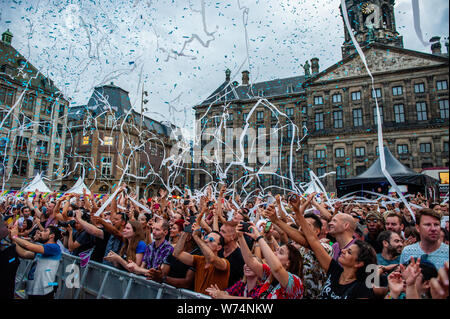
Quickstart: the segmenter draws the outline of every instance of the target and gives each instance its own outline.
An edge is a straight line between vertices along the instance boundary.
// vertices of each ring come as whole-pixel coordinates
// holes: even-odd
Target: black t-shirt
[[[169,273],[167,275],[168,277],[177,278],[185,278],[187,273],[189,269],[195,272],[196,270],[194,266],[189,266],[183,263],[178,259],[174,257],[172,253],[167,257],[165,264],[169,265],[170,267]],[[189,253],[192,255],[202,255],[202,253],[200,249],[199,248],[195,248],[194,250]],[[189,289],[193,290],[194,288],[194,282],[193,280],[190,288],[189,286]]]
[[[230,287],[236,283],[238,281],[242,279],[243,275],[243,267],[245,263],[241,251],[239,247],[237,247],[229,256],[225,257],[224,256],[224,250],[219,251],[218,256],[221,258],[225,258],[229,261],[230,265],[230,274],[228,283],[228,287]]]
[[[351,283],[344,285],[339,284],[339,278],[343,271],[343,269],[338,262],[332,259],[327,273],[327,279],[322,289],[319,299],[346,299],[369,298],[374,298],[373,290],[366,287],[365,282],[355,281]]]
[[[14,299],[15,281],[16,273],[20,263],[19,256],[16,251],[16,246],[17,245],[13,244],[7,247],[5,246],[0,246],[0,268],[1,272],[0,277],[0,300],[5,299]]]
[[[94,246],[95,242],[94,241],[94,236],[91,235],[84,230],[80,231],[82,232],[77,232],[73,234],[73,242],[77,242],[81,245],[78,248],[73,251],[73,255],[77,256],[81,253],[86,251],[90,249]]]
[[[111,234],[103,229],[99,228],[103,231],[103,239],[94,236],[94,248],[93,252],[90,259],[96,262],[102,263],[105,255],[105,252],[107,244],[111,235]]]
[[[371,245],[374,249],[377,254],[381,253],[383,248],[382,244],[378,241],[377,240],[377,236],[373,239],[370,238],[369,234],[366,234],[364,237],[364,241]]]

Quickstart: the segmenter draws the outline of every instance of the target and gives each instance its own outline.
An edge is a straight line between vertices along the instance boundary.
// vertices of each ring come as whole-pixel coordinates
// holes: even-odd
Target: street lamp
[[[145,99],[144,96],[146,97],[148,96],[148,92],[144,90],[144,84],[142,84],[142,88],[141,105],[141,114],[140,129],[138,133],[139,139],[139,144],[140,146],[142,141],[141,138],[143,124],[144,110],[147,111],[148,109],[143,106],[149,102],[149,100]],[[138,152],[138,169],[139,173],[141,169],[141,163],[140,152]],[[136,193],[139,200],[139,180],[137,180],[136,183]]]

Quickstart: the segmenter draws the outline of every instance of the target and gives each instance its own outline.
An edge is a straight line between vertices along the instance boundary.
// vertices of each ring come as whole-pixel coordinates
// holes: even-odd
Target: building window
[[[287,108],[286,111],[286,115],[289,117],[293,117],[294,113],[294,109],[292,108]]]
[[[424,83],[418,83],[414,85],[414,92],[417,93],[424,93],[425,91],[425,87]]]
[[[366,168],[365,166],[357,166],[356,169],[356,175],[359,175],[365,172]]]
[[[2,155],[6,154],[7,149],[8,145],[8,138],[4,137],[0,137],[0,155]]]
[[[262,90],[258,90],[258,96],[260,96],[261,97],[265,95],[265,94],[264,90],[260,89]]]
[[[354,101],[361,100],[361,92],[359,91],[355,92],[352,92],[352,100]]]
[[[233,122],[234,120],[234,113],[230,113],[229,112],[227,121],[229,122]]]
[[[106,120],[106,124],[108,128],[111,128],[113,125],[114,120],[112,115],[107,115]]]
[[[6,127],[11,127],[11,114],[8,114],[8,111],[4,110],[6,111],[0,111],[0,123],[4,122],[3,123],[3,126]],[[8,115],[8,116],[5,120],[5,118],[7,115]]]
[[[315,96],[317,97],[314,97],[314,105],[323,105],[323,97],[319,96]]]
[[[353,112],[353,122],[355,127],[358,127],[363,126],[363,122],[362,109],[360,108],[358,109],[354,109]]]
[[[264,119],[264,112],[262,111],[258,111],[257,114],[257,121],[263,121]]]
[[[41,154],[47,154],[48,152],[48,141],[44,141],[38,140],[37,143],[36,153]]]
[[[345,149],[343,148],[338,148],[335,150],[335,154],[336,158],[344,158],[345,156]]]
[[[343,128],[343,112],[341,111],[335,111],[333,112],[334,128],[338,129],[339,128]]]
[[[8,157],[4,158],[6,157],[0,156],[0,176],[4,175],[6,173],[6,169],[8,162]],[[0,147],[0,151],[1,153],[1,149]],[[0,141],[1,143],[1,139]]]
[[[421,143],[420,146],[420,152],[423,153],[431,153],[431,143]]]
[[[382,92],[380,88],[376,88],[378,89],[375,89],[371,91],[372,93],[372,98],[381,98],[382,96]]]
[[[13,105],[14,89],[7,88],[3,87],[0,87],[0,105],[6,105],[11,106]]]
[[[26,94],[23,99],[22,104],[23,109],[28,110],[29,110],[33,111],[34,109],[35,98],[34,95],[28,94]]]
[[[16,147],[16,151],[21,152],[22,152],[26,153],[28,149],[29,139],[29,138],[19,136],[18,138],[17,136]],[[1,149],[1,145],[0,147]]]
[[[62,138],[63,129],[63,125],[59,123],[57,125],[57,133],[58,137]]]
[[[38,131],[40,134],[48,136],[50,135],[50,123],[44,123],[42,124],[43,123],[39,124]]]
[[[113,137],[109,136],[106,136],[104,139],[104,145],[113,145]]]
[[[441,119],[449,119],[449,100],[441,100],[439,101],[439,105],[440,115]]]
[[[342,95],[340,94],[334,94],[332,97],[332,102],[335,103],[341,103],[342,101]]]
[[[381,106],[379,106],[380,116],[381,120],[381,124],[383,124],[384,118],[383,111],[383,107]],[[378,125],[378,120],[376,107],[374,107],[374,124],[377,125]]]
[[[425,102],[419,102],[417,103],[416,104],[417,116],[417,120],[420,121],[426,121],[427,119],[427,107]]]
[[[52,106],[53,102],[52,102],[51,98],[48,98],[42,97],[41,102],[41,106],[40,113],[43,115],[51,116],[52,110]]]
[[[403,144],[402,145],[398,145],[397,147],[398,155],[402,155],[407,154],[409,153],[408,146],[409,145]]]
[[[401,86],[397,86],[392,88],[393,96],[396,96],[403,95],[403,87]]]
[[[292,84],[291,84],[287,86],[287,93],[292,93],[294,91],[293,86]]]
[[[65,112],[65,106],[64,104],[60,104],[58,112],[59,117],[63,117]]]
[[[326,151],[324,150],[316,150],[316,158],[321,159],[327,158],[326,157]]]
[[[322,176],[326,174],[326,167],[320,167],[318,168],[317,169],[317,175],[318,177]]]
[[[243,122],[246,122],[248,117],[248,113],[243,113]]]
[[[103,176],[104,177],[111,177],[112,169],[112,158],[110,157],[103,157],[101,161],[101,173]]]
[[[287,127],[287,138],[291,139],[293,135],[293,124],[288,124]]]
[[[448,84],[446,80],[442,80],[444,81],[437,81],[436,86],[438,91],[443,90],[447,90],[448,88]]]
[[[337,166],[336,169],[336,174],[338,179],[341,179],[346,178],[346,168],[342,166]]]
[[[55,155],[58,156],[60,155],[61,145],[62,144],[56,143],[55,144]]]
[[[27,175],[28,161],[29,160],[23,159],[19,159],[13,163],[13,174],[16,175],[21,176],[25,176]]]
[[[443,145],[443,152],[445,153],[449,153],[449,142],[444,142]]]
[[[83,136],[83,140],[82,144],[84,145],[88,145],[90,142],[90,136]]]
[[[364,157],[365,155],[365,147],[356,147],[355,150],[355,156],[358,157]]]
[[[46,175],[48,164],[47,162],[35,161],[34,168],[34,175],[41,173],[43,174],[41,175]]]
[[[302,108],[302,114],[305,114],[306,116],[307,112],[307,108],[308,107],[304,106]]]
[[[323,130],[324,128],[324,124],[323,113],[316,113],[315,116],[315,129],[316,131]]]
[[[404,108],[403,104],[398,104],[394,106],[395,122],[398,123],[404,123],[405,121]]]

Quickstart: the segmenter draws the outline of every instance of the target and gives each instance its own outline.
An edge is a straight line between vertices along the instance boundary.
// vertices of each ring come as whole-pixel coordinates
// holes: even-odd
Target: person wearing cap
[[[449,260],[449,246],[440,241],[440,222],[442,217],[440,213],[429,208],[425,208],[416,213],[416,229],[419,233],[420,237],[420,241],[412,245],[406,246],[403,250],[400,259],[401,263],[406,263],[413,257],[417,258],[426,255],[428,261],[434,264],[437,269],[444,267],[444,262]]]
[[[368,213],[366,217],[366,221],[368,232],[364,237],[364,241],[370,244],[375,250],[377,254],[381,253],[383,248],[381,244],[377,241],[378,236],[384,229],[382,218],[379,214],[373,211],[372,211]]]

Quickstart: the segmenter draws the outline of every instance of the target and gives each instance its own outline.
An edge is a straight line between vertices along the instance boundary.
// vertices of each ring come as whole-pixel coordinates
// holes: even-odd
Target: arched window
[[[103,185],[99,188],[99,192],[102,193],[108,193],[109,191],[109,187],[105,185]]]

